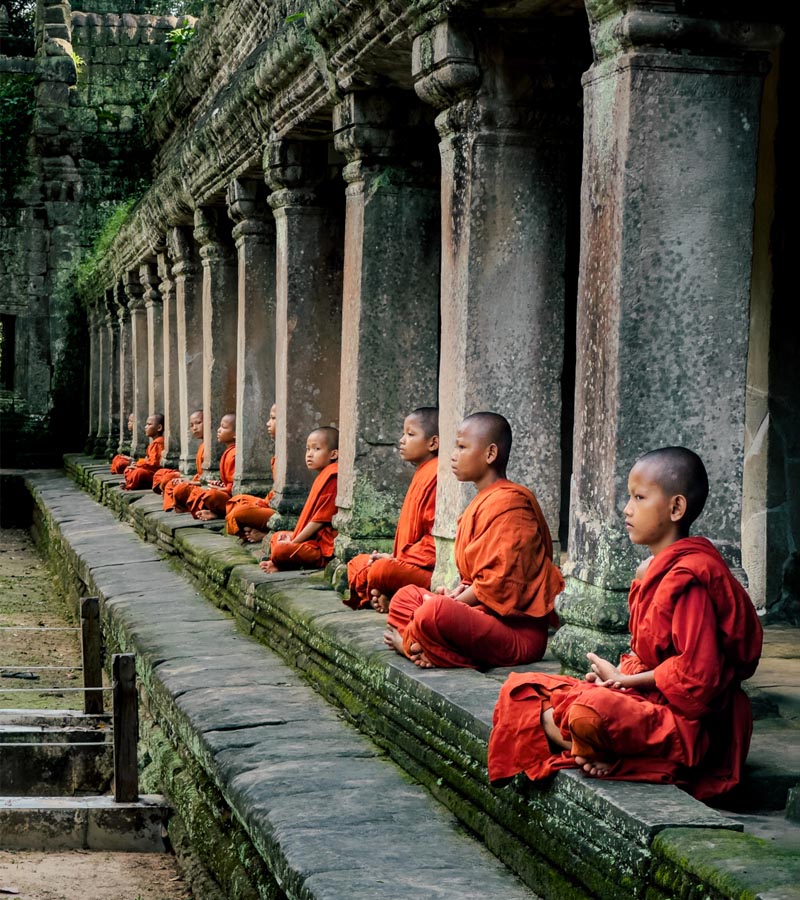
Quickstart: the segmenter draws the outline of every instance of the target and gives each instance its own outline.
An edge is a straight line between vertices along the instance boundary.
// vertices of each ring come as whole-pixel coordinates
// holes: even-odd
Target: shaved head
[[[419,423],[424,435],[427,440],[439,434],[438,407],[420,407],[409,413],[407,417],[416,419]]]
[[[163,429],[165,422],[165,418],[163,414],[159,413],[153,413],[150,418],[154,419],[156,425],[160,425]]]
[[[461,428],[468,428],[481,438],[485,445],[495,444],[497,448],[497,459],[495,463],[495,468],[505,471],[509,459],[512,443],[512,434],[510,424],[502,415],[491,412],[477,412],[468,416],[462,421]]]
[[[322,434],[326,446],[329,451],[338,450],[339,433],[338,429],[332,426],[322,426],[314,429],[309,435],[309,437],[315,434]]]
[[[637,460],[636,465],[645,465],[649,467],[653,478],[667,496],[683,495],[686,499],[686,512],[682,521],[687,528],[696,520],[703,510],[709,491],[708,477],[704,464],[697,454],[685,447],[665,447],[648,452]]]

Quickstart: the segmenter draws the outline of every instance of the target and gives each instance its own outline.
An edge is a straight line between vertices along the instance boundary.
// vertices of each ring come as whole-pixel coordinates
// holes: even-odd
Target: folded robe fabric
[[[389,597],[404,585],[413,584],[423,587],[430,587],[431,575],[436,562],[435,547],[432,531],[435,517],[438,459],[434,457],[417,467],[405,497],[398,520],[391,559],[380,559],[371,563],[371,554],[359,554],[348,563],[348,580],[350,587],[350,596],[342,602],[354,609],[368,607],[370,603],[370,591],[374,588]]]
[[[196,456],[196,471],[193,477],[187,481],[179,470],[161,469],[156,472],[153,479],[153,490],[162,493],[164,511],[170,511],[176,507],[175,488],[181,484],[187,484],[193,486],[199,481],[203,471],[204,453],[204,443],[201,441]],[[188,498],[189,490],[183,498],[184,504]],[[185,510],[185,504],[181,507]]]
[[[123,454],[117,454],[112,459],[110,466],[110,470],[112,474],[123,474],[128,465],[132,462],[131,457]]]
[[[503,687],[494,714],[494,726],[489,745],[489,779],[502,782],[523,770],[533,781],[575,764],[571,753],[553,754],[541,727],[541,711],[552,705],[554,721],[568,739],[577,716],[593,715],[602,725],[594,739],[596,757],[616,762],[608,778],[680,784],[699,799],[710,799],[728,792],[740,781],[752,730],[750,703],[739,684],[755,672],[762,647],[762,629],[752,602],[711,543],[704,538],[685,538],[655,555],[641,581],[634,580],[629,596],[632,653],[621,658],[620,669],[627,674],[654,671],[655,689],[618,691],[568,677],[514,672]]]
[[[337,510],[336,503],[338,472],[338,463],[334,462],[324,468],[316,477],[295,528],[291,535],[291,541],[280,538],[288,532],[275,532],[270,541],[271,561],[279,568],[321,567],[334,554],[334,539],[337,532],[331,527],[330,523]],[[299,544],[292,543],[293,539],[311,522],[321,522],[326,523],[310,540]]]
[[[220,480],[223,484],[223,488],[213,488],[197,486],[191,488],[185,506],[195,519],[202,509],[208,509],[218,518],[224,517],[227,503],[230,498],[235,470],[235,443],[231,443],[226,449],[220,459]],[[176,500],[178,499],[177,486],[176,487]]]
[[[160,462],[164,447],[164,439],[162,435],[153,439],[148,445],[145,457],[138,460],[134,468],[125,470],[124,475],[125,480],[124,489],[129,490],[151,489],[153,476],[160,466]]]
[[[226,508],[226,529],[228,534],[239,535],[244,527],[252,527],[264,532],[268,524],[269,519],[275,514],[275,510],[270,506],[274,496],[274,490],[271,490],[264,499],[253,495],[243,494],[234,495],[228,502]],[[271,467],[273,483],[275,479],[275,456],[271,460]]]

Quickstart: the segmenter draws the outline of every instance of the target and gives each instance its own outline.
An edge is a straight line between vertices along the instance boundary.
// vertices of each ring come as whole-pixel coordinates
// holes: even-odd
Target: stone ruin
[[[279,410],[274,491],[282,523],[296,516],[310,484],[299,449],[313,426],[336,422],[341,430],[337,563],[329,574],[340,587],[344,563],[355,551],[388,545],[408,478],[394,450],[405,410],[439,404],[443,448],[437,507],[438,583],[451,578],[454,525],[469,493],[449,475],[448,454],[459,418],[479,408],[508,415],[516,436],[510,476],[536,490],[560,550],[567,583],[554,650],[567,668],[580,668],[587,648],[613,654],[625,644],[627,588],[638,557],[619,526],[628,470],[637,456],[656,445],[681,444],[696,448],[707,462],[713,493],[699,526],[748,582],[755,602],[773,617],[800,621],[797,545],[800,538],[798,364],[786,274],[786,74],[794,48],[779,4],[571,0],[293,0],[208,2],[198,19],[86,1],[81,10],[46,0],[37,11],[34,56],[0,56],[0,78],[34,84],[27,161],[1,219],[3,459],[28,464],[82,444],[96,456],[143,452],[143,423],[150,411],[165,411],[167,462],[190,472],[196,450],[187,434],[190,410],[203,407],[209,476],[220,460],[213,432],[223,412],[238,413],[236,491],[265,492],[271,485],[265,418],[274,399]],[[186,27],[183,51],[171,61],[167,37]],[[131,411],[136,424],[132,443],[124,426]]]

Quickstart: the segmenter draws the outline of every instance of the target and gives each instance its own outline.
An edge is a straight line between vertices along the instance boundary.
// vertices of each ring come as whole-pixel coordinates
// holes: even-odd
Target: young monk
[[[125,469],[123,490],[141,490],[151,488],[153,476],[160,466],[160,462],[164,447],[164,416],[160,414],[153,414],[147,418],[145,426],[145,434],[150,440],[144,457],[131,464]]]
[[[406,494],[399,517],[392,553],[359,554],[348,563],[349,598],[342,602],[354,609],[366,608],[371,605],[375,610],[384,613],[388,612],[390,599],[397,590],[406,585],[415,585],[426,589],[430,588],[432,571],[435,565],[435,545],[431,530],[434,525],[439,442],[438,431],[438,408],[422,407],[411,412],[404,420],[403,433],[399,442],[399,453],[402,459],[417,468]]]
[[[226,506],[231,494],[235,468],[236,416],[231,413],[222,416],[217,432],[217,440],[226,447],[219,461],[220,478],[208,481],[206,485],[178,484],[174,490],[176,509],[186,508],[195,519],[206,520],[224,518]]]
[[[274,496],[274,491],[270,491],[264,499],[252,495],[240,494],[233,496],[228,502],[226,510],[226,521],[227,533],[238,536],[246,543],[260,543],[266,536],[269,519],[276,513],[270,504]],[[267,432],[273,442],[276,436],[276,407],[274,403],[270,409],[267,425]],[[275,456],[271,460],[271,467],[274,482]]]
[[[422,667],[479,667],[521,664],[541,659],[546,646],[549,622],[554,619],[554,600],[565,584],[552,559],[552,543],[549,530],[535,496],[526,488],[505,478],[512,438],[509,423],[499,414],[483,412],[466,417],[458,429],[450,467],[459,481],[473,481],[479,492],[459,519],[455,543],[455,558],[462,581],[455,589],[432,594],[416,586],[403,587],[391,599],[385,643]]]
[[[201,440],[196,456],[196,471],[192,479],[184,479],[180,470],[163,468],[158,470],[153,477],[153,492],[162,494],[164,511],[169,511],[175,508],[174,490],[178,484],[185,482],[193,485],[199,482],[202,472],[204,452],[204,444]],[[189,432],[194,439],[202,439],[203,433],[203,410],[196,410],[190,414],[189,423]]]
[[[333,555],[336,532],[330,523],[336,512],[336,502],[338,467],[338,429],[327,426],[316,429],[309,434],[306,446],[306,464],[308,469],[318,473],[293,532],[283,531],[273,533],[270,543],[271,551],[270,560],[259,563],[262,569],[269,573],[292,569],[324,567]]]
[[[117,454],[112,459],[110,469],[112,474],[124,474],[125,469],[131,464],[132,460],[130,456],[123,454]],[[129,435],[133,435],[134,425],[134,414],[130,413],[127,420],[127,428]]]
[[[589,652],[590,670],[583,681],[563,676],[513,673],[501,690],[489,747],[489,779],[499,783],[522,771],[535,781],[563,767],[580,767],[588,776],[678,784],[703,801],[721,796],[739,783],[749,746],[752,718],[749,701],[739,685],[755,672],[762,646],[762,629],[752,603],[713,545],[706,538],[689,536],[690,526],[703,509],[708,492],[708,477],[698,455],[682,447],[667,447],[647,453],[634,464],[628,479],[629,500],[624,510],[626,528],[632,543],[648,546],[651,556],[638,569],[629,594],[631,647],[618,666]]]

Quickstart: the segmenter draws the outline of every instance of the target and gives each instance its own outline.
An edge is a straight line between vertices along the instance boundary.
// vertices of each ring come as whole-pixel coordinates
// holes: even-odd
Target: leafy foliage
[[[172,30],[167,33],[165,40],[168,46],[171,59],[173,64],[182,56],[189,44],[195,36],[195,26],[189,23],[189,19],[184,18],[182,26]]]
[[[35,105],[33,76],[3,73],[0,77],[0,205],[7,206],[13,202],[15,190],[27,170],[27,145],[32,123]]]

